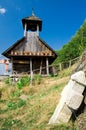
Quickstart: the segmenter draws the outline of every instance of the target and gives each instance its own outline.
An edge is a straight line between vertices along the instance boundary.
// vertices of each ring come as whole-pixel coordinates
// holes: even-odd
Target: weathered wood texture
[[[13,63],[13,70],[16,71],[18,72],[16,73],[27,72],[29,75],[30,73],[30,59],[24,59],[26,60],[22,59],[21,60],[19,59],[15,60],[14,58]],[[37,57],[39,58],[34,59],[36,58],[32,58],[32,69],[33,73],[38,74],[40,74],[40,70],[41,72],[41,74],[45,74],[47,73],[46,68],[46,58],[43,58],[39,57],[41,58]],[[44,67],[45,67],[45,68],[44,69]]]
[[[18,42],[20,43],[16,45],[13,49],[9,51],[9,55],[15,55],[13,56],[18,55],[25,55],[28,56],[26,55],[32,56],[30,55],[35,56],[55,56],[54,52],[51,52],[53,51],[49,48],[48,47],[46,44],[44,44],[42,40],[37,37],[37,34],[32,32],[33,33],[29,32],[28,33],[27,39],[23,40],[25,41]]]
[[[35,73],[39,73],[46,74],[46,70],[48,75],[49,71],[48,73],[49,69],[48,71],[48,64],[50,65],[54,60],[57,56],[55,52],[52,48],[51,48],[43,41],[38,37],[36,32],[27,32],[27,37],[25,37],[16,42],[15,44],[6,50],[3,54],[4,55],[9,58],[11,59],[13,66],[13,70],[19,72],[17,73],[27,72],[31,72],[30,67],[31,69],[30,64],[30,59],[32,59],[32,69],[34,72]],[[47,68],[43,69],[43,67],[46,67],[47,65]]]

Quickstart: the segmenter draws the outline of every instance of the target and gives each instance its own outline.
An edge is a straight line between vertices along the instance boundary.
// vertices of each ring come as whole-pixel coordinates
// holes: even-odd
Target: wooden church
[[[27,73],[32,74],[30,73],[41,74],[46,74],[48,75],[50,70],[49,65],[56,59],[57,55],[53,49],[44,41],[39,37],[39,32],[42,31],[42,20],[36,16],[35,16],[34,12],[32,12],[32,16],[28,17],[22,19],[22,23],[24,30],[24,37],[19,40],[16,42],[10,47],[1,54],[3,55],[10,59],[12,63],[12,69],[18,73]]]

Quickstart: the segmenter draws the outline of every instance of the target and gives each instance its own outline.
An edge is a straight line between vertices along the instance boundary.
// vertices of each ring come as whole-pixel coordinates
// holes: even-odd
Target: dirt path
[[[59,84],[63,82],[63,83],[68,81],[70,79],[69,75],[68,77],[64,77],[57,80],[57,84]]]
[[[65,82],[69,81],[70,77],[68,76],[66,77],[64,77],[59,79],[53,78],[49,78],[48,80],[48,78],[44,80],[44,84],[48,86],[58,85],[62,83],[67,83]]]

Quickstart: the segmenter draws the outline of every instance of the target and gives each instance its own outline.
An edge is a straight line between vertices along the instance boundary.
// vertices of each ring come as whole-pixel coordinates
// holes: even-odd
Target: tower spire
[[[32,16],[35,16],[33,7],[32,10]]]
[[[28,17],[22,19],[23,29],[24,27],[25,32],[29,30],[30,31],[41,31],[42,29],[42,20],[36,16],[35,16],[33,8],[32,9],[32,15]]]

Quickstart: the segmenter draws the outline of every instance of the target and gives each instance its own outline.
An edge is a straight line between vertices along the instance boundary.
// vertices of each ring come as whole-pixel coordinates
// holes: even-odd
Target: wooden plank
[[[47,75],[49,75],[49,62],[47,57],[46,59],[46,67]]]
[[[14,63],[25,64],[29,64],[30,62],[29,61],[25,61],[24,59],[24,61],[20,60],[15,60],[11,61]]]
[[[38,52],[30,52],[32,51],[28,52],[24,52],[26,51],[22,52],[24,51],[14,52],[12,51],[10,55],[19,56],[20,55],[33,56],[55,56],[51,53],[53,52],[46,51]]]
[[[43,62],[41,58],[40,69],[40,75],[42,72],[42,62]]]

